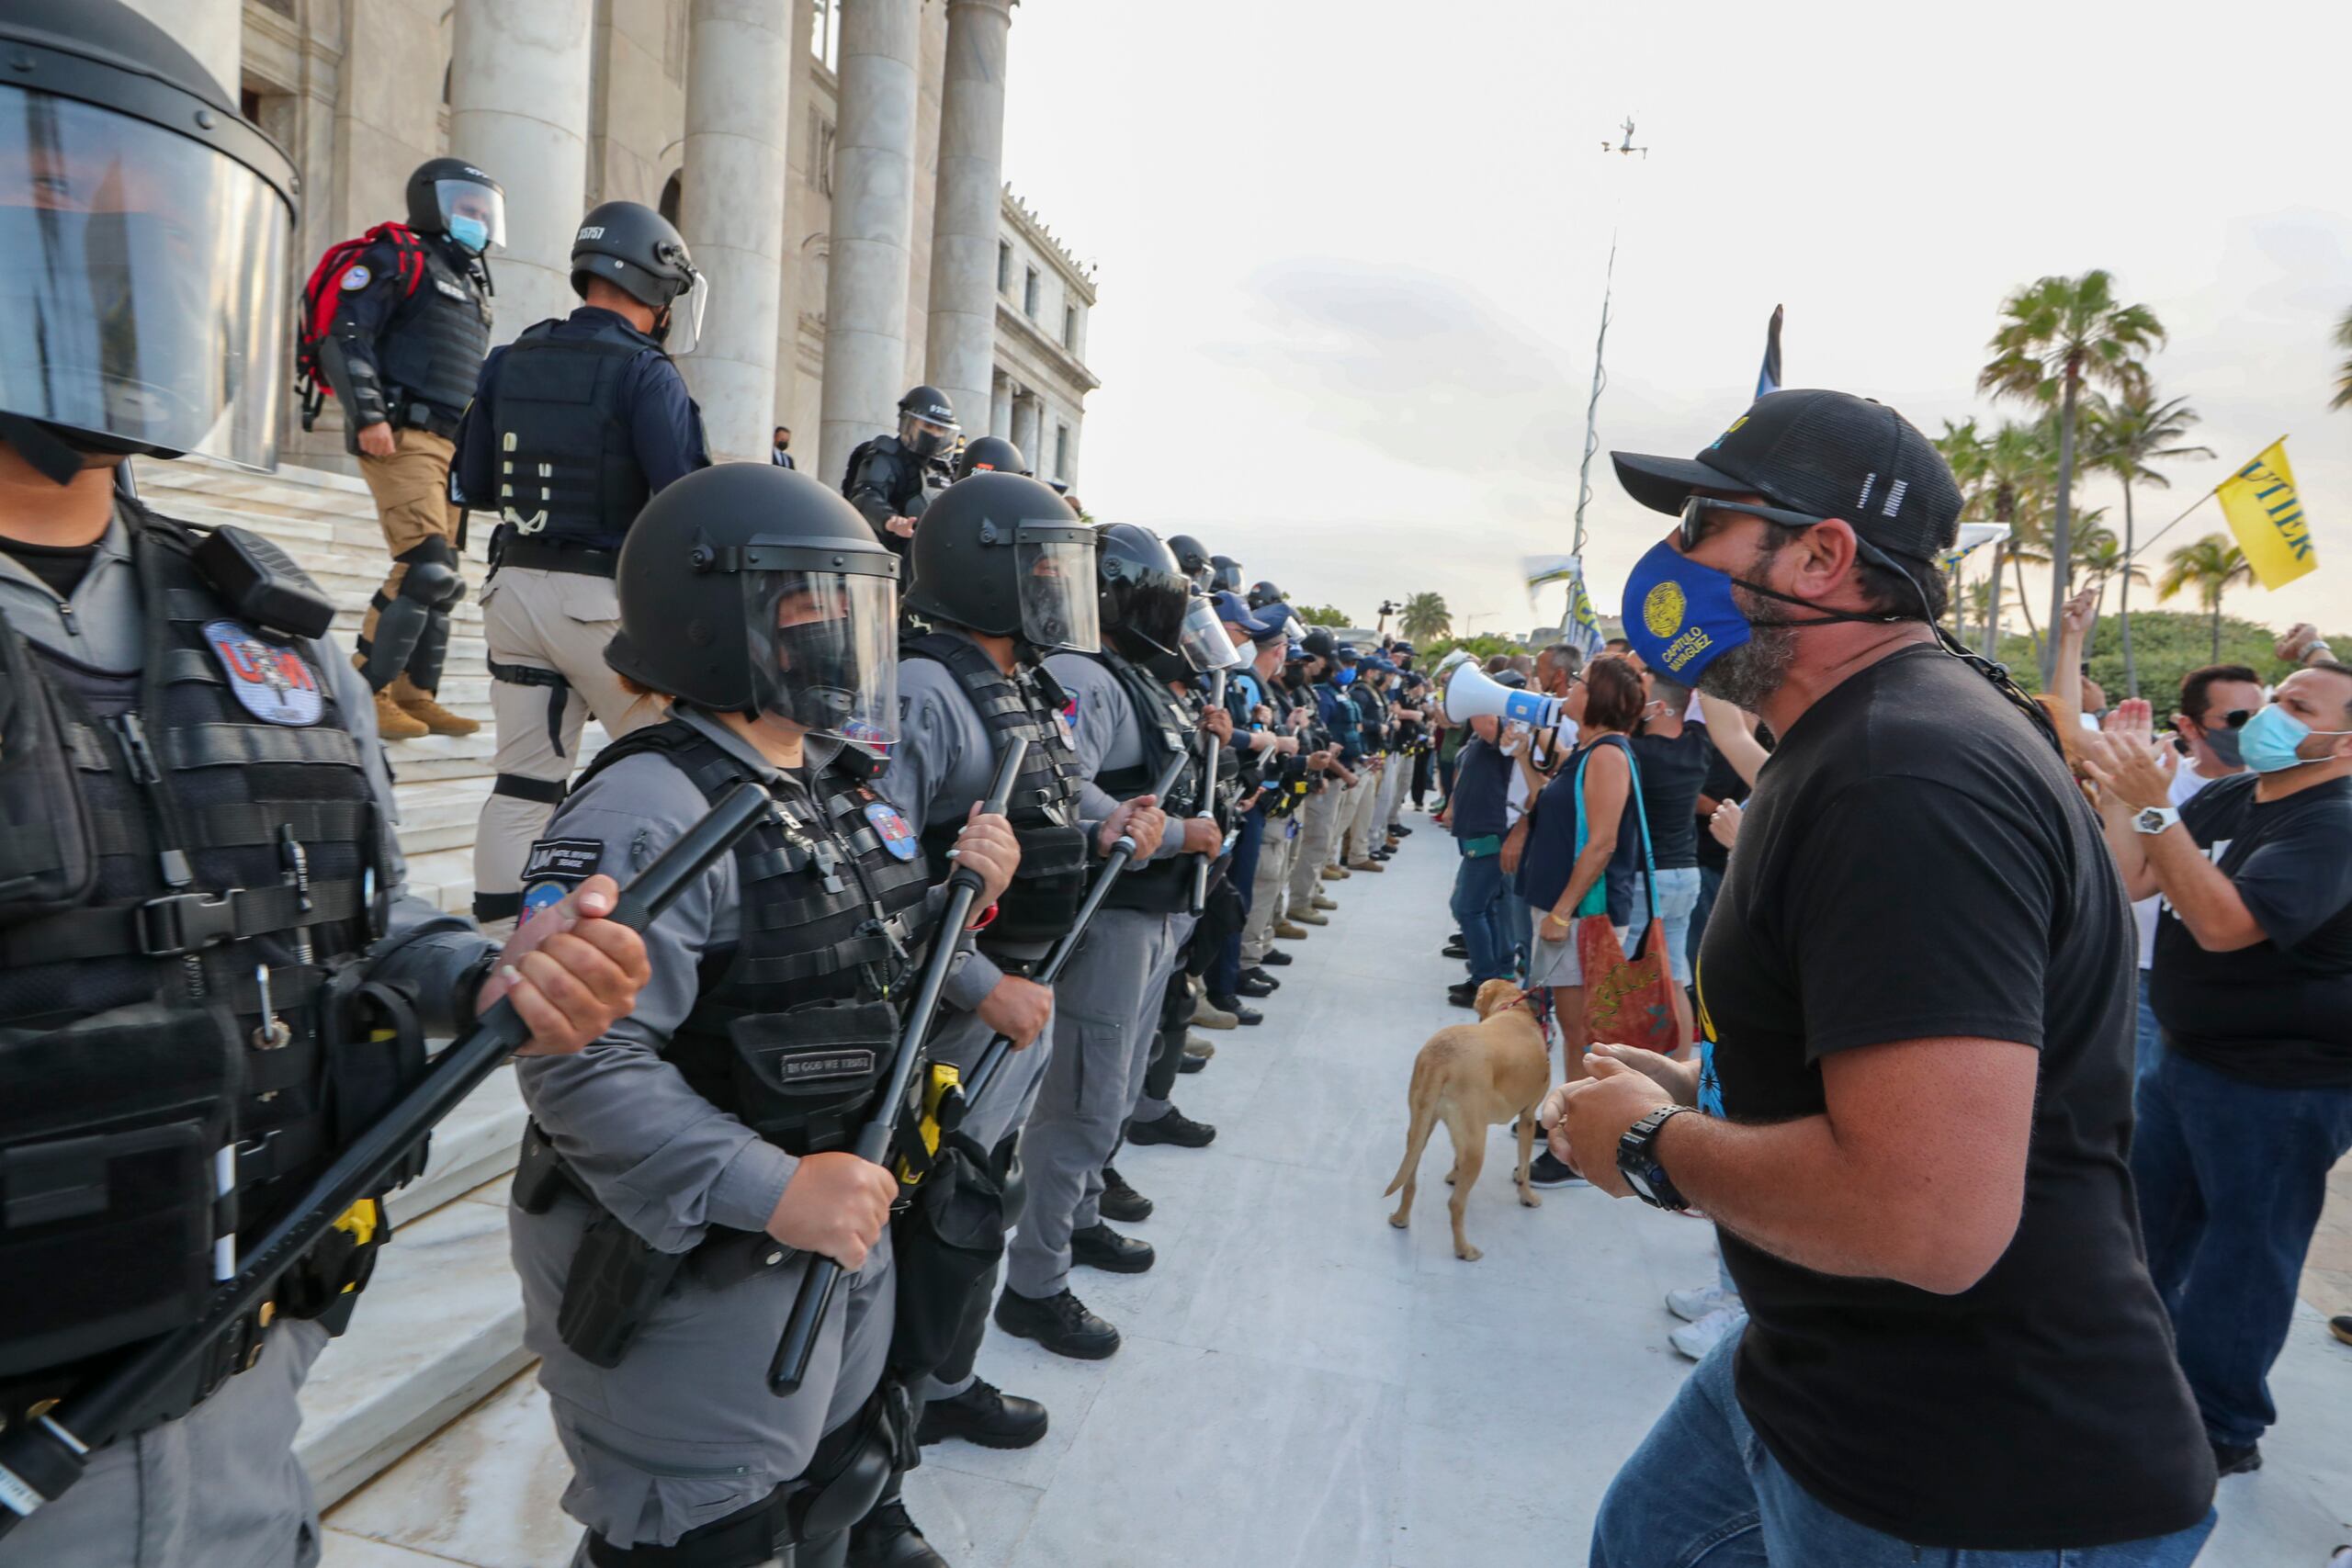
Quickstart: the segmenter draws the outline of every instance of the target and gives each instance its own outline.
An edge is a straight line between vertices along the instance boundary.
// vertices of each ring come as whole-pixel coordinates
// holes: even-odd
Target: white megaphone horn
[[[1560,698],[1505,686],[1487,676],[1473,660],[1458,665],[1447,679],[1443,694],[1443,707],[1449,718],[1461,722],[1482,716],[1527,724],[1536,729],[1556,728],[1562,717]]]

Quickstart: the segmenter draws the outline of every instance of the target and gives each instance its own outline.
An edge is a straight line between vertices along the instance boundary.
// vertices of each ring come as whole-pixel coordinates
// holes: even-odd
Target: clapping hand
[[[2127,699],[2110,714],[2099,731],[2080,736],[2081,767],[2109,797],[2134,810],[2161,807],[2170,804],[2170,790],[2179,758],[2170,746],[2154,742],[2152,728],[2152,708],[2144,699]]]

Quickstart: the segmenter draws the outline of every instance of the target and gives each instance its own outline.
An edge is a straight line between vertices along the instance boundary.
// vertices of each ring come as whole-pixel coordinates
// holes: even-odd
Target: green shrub
[[[2184,674],[2213,661],[2211,618],[2203,613],[2134,609],[2132,615],[2133,654],[2142,694],[2153,703],[2160,725],[2171,715]],[[2274,683],[2292,670],[2272,655],[2280,629],[2225,615],[2222,619],[2221,662],[2244,664],[2255,670],[2265,683]],[[2092,675],[2112,704],[2129,695],[2124,678],[2120,618],[2111,612],[2098,620],[2086,656]],[[2030,637],[2013,634],[2001,639],[2000,657],[2028,691],[2040,690],[2038,660]],[[2337,635],[2327,638],[2336,648],[2352,648],[2352,636]]]

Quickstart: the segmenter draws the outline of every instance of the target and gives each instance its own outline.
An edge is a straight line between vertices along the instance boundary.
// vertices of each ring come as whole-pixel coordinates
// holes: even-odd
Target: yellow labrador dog
[[[1436,1122],[1445,1122],[1456,1163],[1447,1179],[1454,1189],[1449,1202],[1456,1257],[1476,1261],[1483,1255],[1464,1236],[1464,1217],[1468,1197],[1481,1172],[1488,1127],[1516,1119],[1518,1145],[1516,1182],[1522,1205],[1540,1206],[1528,1175],[1536,1130],[1535,1111],[1547,1088],[1548,1067],[1545,1041],[1522,991],[1505,979],[1491,979],[1481,986],[1475,1001],[1480,1022],[1448,1026],[1435,1032],[1417,1055],[1408,1093],[1410,1119],[1406,1155],[1386,1192],[1404,1194],[1389,1223],[1406,1229],[1416,1193],[1418,1168]]]

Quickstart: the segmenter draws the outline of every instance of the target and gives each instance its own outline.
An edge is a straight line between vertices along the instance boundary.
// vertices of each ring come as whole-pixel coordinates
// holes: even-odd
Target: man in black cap
[[[1844,393],[1790,390],[1762,397],[1694,461],[1614,454],[1619,479],[1636,500],[1681,522],[1634,568],[1624,597],[1625,635],[1650,668],[1759,713],[1781,739],[1701,946],[1697,1062],[1603,1046],[1541,1110],[1555,1151],[1609,1193],[1709,1214],[1752,1319],[1712,1351],[1611,1487],[1595,1529],[1594,1563],[1630,1568],[1690,1562],[1699,1543],[1751,1529],[1773,1562],[1911,1563],[1924,1548],[2108,1567],[2189,1564],[2211,1529],[2215,1468],[2143,1258],[2126,1157],[2131,1127],[2132,928],[2098,826],[2046,729],[1990,667],[1951,656],[1932,627],[1943,606],[1937,555],[1954,541],[1962,498],[1936,449],[1893,410]]]

